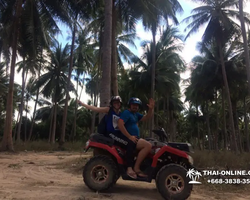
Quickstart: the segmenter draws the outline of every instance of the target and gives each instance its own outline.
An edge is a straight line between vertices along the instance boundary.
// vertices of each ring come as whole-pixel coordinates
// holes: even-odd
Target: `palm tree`
[[[119,56],[117,51],[119,39],[118,37],[121,37],[118,35],[124,34],[128,35],[128,33],[135,33],[135,32],[137,20],[136,18],[137,16],[138,15],[133,12],[133,5],[129,4],[132,2],[128,1],[121,1],[113,0],[112,21],[112,53],[111,74],[111,89],[112,95],[118,95],[118,80],[117,76],[118,72]]]
[[[186,89],[186,99],[192,104],[198,107],[199,106],[204,107],[203,110],[203,114],[206,119],[206,122],[209,123],[209,117],[212,113],[211,114],[212,109],[216,119],[216,130],[214,136],[215,141],[212,143],[216,145],[215,147],[218,148],[218,141],[216,141],[219,135],[219,112],[218,114],[219,106],[219,98],[223,96],[224,86],[222,78],[222,74],[221,65],[219,61],[220,56],[217,44],[214,40],[211,44],[198,43],[197,47],[201,54],[202,55],[197,56],[192,59],[192,64],[194,67],[191,74],[190,81],[190,85]],[[230,95],[234,104],[237,102],[237,99],[244,99],[237,96],[237,91],[241,91],[236,87],[244,85],[245,79],[243,75],[240,54],[238,52],[237,46],[238,42],[236,41],[230,41],[223,50],[223,59],[225,64],[229,87],[231,91],[232,90]],[[226,132],[226,120],[225,109],[222,109],[223,117],[223,134],[226,145],[227,136]],[[209,135],[209,149],[211,149],[211,139]],[[223,108],[224,102],[223,97],[221,101]],[[235,117],[236,112],[234,108],[233,113]],[[209,111],[208,108],[208,103],[210,102]],[[213,100],[216,103],[213,106]],[[235,118],[235,124],[238,124]],[[211,128],[207,126],[208,130]]]
[[[14,33],[10,35],[13,37],[8,38],[11,45],[9,45],[12,49],[11,67],[10,72],[10,80],[8,93],[7,100],[8,103],[6,107],[6,118],[5,123],[4,134],[2,142],[1,150],[7,150],[14,151],[13,147],[12,136],[12,121],[13,101],[14,79],[15,69],[16,55],[17,49],[17,45],[19,34],[18,29],[20,25],[20,23],[19,19],[21,15],[22,9],[22,2],[21,0],[17,0],[16,2],[11,1],[2,2],[0,5],[0,9],[2,14],[0,19],[3,26],[9,25],[8,26],[12,25],[12,33]],[[6,7],[9,8],[14,8],[14,16],[10,16],[9,10],[5,9]],[[12,22],[13,24],[9,23]]]
[[[132,58],[136,56],[134,54],[130,49],[130,48],[125,45],[129,45],[132,46],[136,48],[137,48],[134,41],[135,39],[139,39],[136,35],[135,33],[129,33],[127,34],[123,34],[118,36],[116,40],[117,46],[116,52],[118,56],[118,73],[121,72],[123,72],[125,67],[124,64],[124,62],[127,62],[130,66],[133,62]]]
[[[170,110],[169,101],[171,97],[178,93],[177,91],[180,91],[179,85],[180,79],[180,72],[185,69],[185,64],[181,57],[178,53],[182,48],[181,37],[175,28],[168,27],[163,33],[160,39],[156,45],[156,67],[155,85],[156,83],[155,91],[157,95],[165,98],[167,106],[167,112]],[[130,91],[137,91],[132,95],[142,96],[146,96],[150,95],[150,91],[147,90],[150,88],[151,83],[147,81],[150,80],[152,76],[151,72],[152,64],[152,49],[153,43],[143,42],[144,53],[141,58],[134,57],[135,69],[131,70],[130,74],[131,78],[130,83]],[[170,111],[167,118],[170,122]]]
[[[31,57],[35,56],[37,52],[35,48],[32,48],[36,42],[37,35],[45,40],[44,36],[47,34],[42,34],[45,30],[48,31],[48,29],[42,29],[45,27],[53,27],[53,29],[50,33],[54,34],[58,29],[58,28],[53,17],[55,17],[64,21],[68,20],[67,16],[67,12],[63,12],[63,6],[62,2],[58,0],[53,1],[28,1],[16,0],[12,1],[6,0],[2,0],[0,6],[0,22],[3,28],[1,31],[1,40],[3,43],[3,47],[6,48],[1,50],[5,52],[11,47],[12,52],[10,72],[10,80],[8,94],[7,98],[8,104],[6,110],[6,118],[5,122],[4,135],[1,148],[3,150],[9,150],[13,151],[12,135],[13,99],[15,68],[17,52],[18,42],[20,42],[21,31],[24,31],[21,27],[22,23],[26,25],[25,34],[25,40],[30,43],[31,51],[28,52],[32,55]],[[38,24],[38,27],[34,26]]]
[[[7,95],[8,87],[7,88],[8,84],[8,74],[7,76],[5,69],[4,71],[5,64],[6,63],[2,62],[0,64],[0,113],[2,112],[4,100],[5,95]]]
[[[98,100],[98,73],[96,68],[92,68],[92,69],[90,73],[91,78],[86,78],[86,93],[90,95],[92,102],[94,106],[97,106]],[[92,112],[91,131],[90,129],[91,133],[93,133],[94,129],[96,116],[96,112]]]
[[[100,106],[108,106],[111,92],[110,93],[110,89],[111,81],[110,83],[111,71],[111,66],[112,38],[112,7],[113,3],[112,0],[106,0],[105,3],[105,18],[104,33],[104,37],[101,55],[102,61],[102,76],[100,86]],[[98,119],[101,120],[102,116]]]
[[[47,98],[52,98],[53,106],[54,110],[52,114],[53,114],[53,123],[51,123],[52,130],[51,133],[51,138],[52,138],[51,142],[54,143],[55,141],[56,122],[57,110],[59,98],[61,95],[65,95],[67,84],[68,77],[67,70],[68,72],[69,56],[69,50],[70,48],[68,44],[63,48],[62,47],[57,41],[55,41],[56,43],[54,48],[51,53],[50,58],[51,56],[51,62],[50,62],[48,67],[46,67],[46,73],[41,76],[40,77],[37,82],[36,85],[37,88],[41,88],[41,93]],[[72,81],[71,84],[68,90],[71,91],[74,89]]]
[[[4,117],[7,103],[6,101],[6,97],[8,90],[8,75],[6,74],[6,70],[4,69],[6,66],[4,62],[1,62],[0,65],[0,130],[4,129],[3,125],[4,123]],[[1,135],[2,135],[2,131],[1,131]]]
[[[44,137],[48,137],[48,141],[52,143],[54,143],[56,138],[60,139],[61,125],[61,121],[63,113],[63,106],[65,101],[64,96],[66,95],[60,94],[57,98],[57,104],[54,103],[49,100],[43,99],[45,98],[40,98],[39,101],[40,108],[36,110],[35,117],[35,121],[41,121],[42,124],[50,125],[48,127],[46,125],[46,136]],[[52,135],[51,131],[53,131],[51,129],[55,129]],[[53,123],[54,123],[52,127],[51,125]],[[54,125],[56,127],[54,128],[53,127]],[[56,109],[56,113],[55,112]],[[56,118],[55,115],[56,114]]]
[[[244,44],[243,44],[244,46],[244,50],[246,67],[247,73],[248,85],[249,95],[250,93],[250,64],[249,55],[248,44],[246,32],[245,25],[245,23],[243,9],[243,0],[239,0],[239,8],[240,18],[242,33],[243,40]]]
[[[67,117],[67,110],[68,106],[69,94],[68,88],[70,87],[71,79],[71,75],[73,68],[74,53],[75,43],[78,26],[78,21],[77,23],[78,15],[82,20],[86,20],[90,18],[90,14],[87,12],[90,12],[88,5],[91,2],[84,0],[78,1],[74,0],[70,0],[68,1],[70,10],[72,13],[70,14],[73,19],[72,18],[73,24],[72,28],[71,26],[72,32],[72,40],[70,53],[69,66],[68,78],[66,90],[66,99],[64,109],[64,113],[62,123],[62,129],[60,141],[60,145],[63,145],[65,141],[65,133]]]
[[[236,0],[220,0],[222,1],[214,0],[203,0],[203,5],[192,10],[194,14],[184,19],[183,22],[189,22],[191,19],[191,23],[186,27],[191,30],[188,33],[186,37],[187,38],[193,33],[199,29],[199,28],[205,24],[207,24],[205,31],[203,35],[203,39],[202,39],[204,43],[209,43],[215,38],[217,44],[219,49],[220,59],[220,63],[222,66],[222,71],[223,79],[227,96],[227,100],[229,108],[230,120],[231,130],[234,141],[234,150],[238,152],[238,150],[235,132],[232,107],[229,88],[228,81],[225,68],[225,64],[223,58],[223,48],[227,42],[231,39],[234,34],[239,35],[241,34],[240,28],[232,18],[236,16],[239,20],[239,12],[230,8],[234,6],[239,2]]]
[[[98,59],[95,59],[95,55],[98,54],[99,50],[95,48],[97,45],[97,43],[90,43],[93,38],[89,35],[88,26],[86,25],[79,33],[77,38],[76,39],[77,49],[76,47],[75,54],[75,61],[74,65],[75,69],[74,68],[73,75],[74,79],[76,82],[76,94],[75,107],[74,124],[71,139],[73,139],[76,134],[76,130],[77,126],[76,121],[77,123],[77,111],[78,113],[77,106],[78,104],[77,99],[80,99],[82,90],[84,85],[85,77],[88,72],[92,72],[90,71],[97,66],[98,66]],[[81,89],[80,96],[78,94],[78,90],[80,84]],[[95,92],[98,94],[98,88]],[[97,76],[98,78],[98,82],[99,80],[99,76]],[[95,106],[98,104],[94,104]]]
[[[151,80],[151,92],[150,97],[154,98],[155,85],[156,55],[156,34],[158,25],[161,23],[162,19],[166,19],[164,20],[167,21],[167,26],[168,24],[168,19],[172,19],[172,20],[174,24],[178,24],[178,21],[176,16],[176,12],[182,12],[182,8],[180,4],[177,0],[159,0],[155,1],[137,1],[136,4],[136,8],[140,7],[140,10],[137,10],[144,26],[147,31],[147,29],[151,30],[152,34],[153,41],[152,44],[152,58],[151,75],[152,73]],[[154,116],[151,121],[150,133],[154,126]]]

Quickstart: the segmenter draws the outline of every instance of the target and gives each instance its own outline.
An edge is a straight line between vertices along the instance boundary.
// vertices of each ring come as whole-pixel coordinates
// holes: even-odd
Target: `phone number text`
[[[207,182],[213,184],[250,184],[250,179],[239,179],[233,178],[231,179],[208,179]]]

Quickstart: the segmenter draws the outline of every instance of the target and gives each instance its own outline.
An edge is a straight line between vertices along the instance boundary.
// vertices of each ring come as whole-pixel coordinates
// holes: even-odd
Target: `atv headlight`
[[[191,165],[193,165],[194,161],[192,157],[188,155],[188,160]]]
[[[89,140],[88,140],[85,145],[87,145],[85,147],[87,148],[89,145]]]

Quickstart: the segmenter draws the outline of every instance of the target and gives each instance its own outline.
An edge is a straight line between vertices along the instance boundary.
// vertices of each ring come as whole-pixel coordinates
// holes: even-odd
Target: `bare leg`
[[[134,166],[134,171],[136,172],[140,172],[140,166],[142,162],[150,152],[152,147],[151,143],[150,143],[143,139],[139,139],[137,143],[137,147],[136,145],[137,150],[139,150],[138,156],[137,157],[136,162]],[[143,176],[146,177],[146,175]]]
[[[138,178],[137,177],[137,176],[132,167],[133,167],[134,159],[134,151],[136,148],[136,144],[133,142],[129,140],[128,139],[128,143],[126,147],[126,155],[127,167],[128,165],[127,170],[127,175],[134,179]]]

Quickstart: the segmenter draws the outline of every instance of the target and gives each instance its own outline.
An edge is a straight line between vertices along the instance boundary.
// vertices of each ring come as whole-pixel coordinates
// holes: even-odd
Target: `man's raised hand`
[[[149,109],[153,109],[155,105],[155,101],[151,98],[150,97],[149,102],[147,105],[149,108]]]

